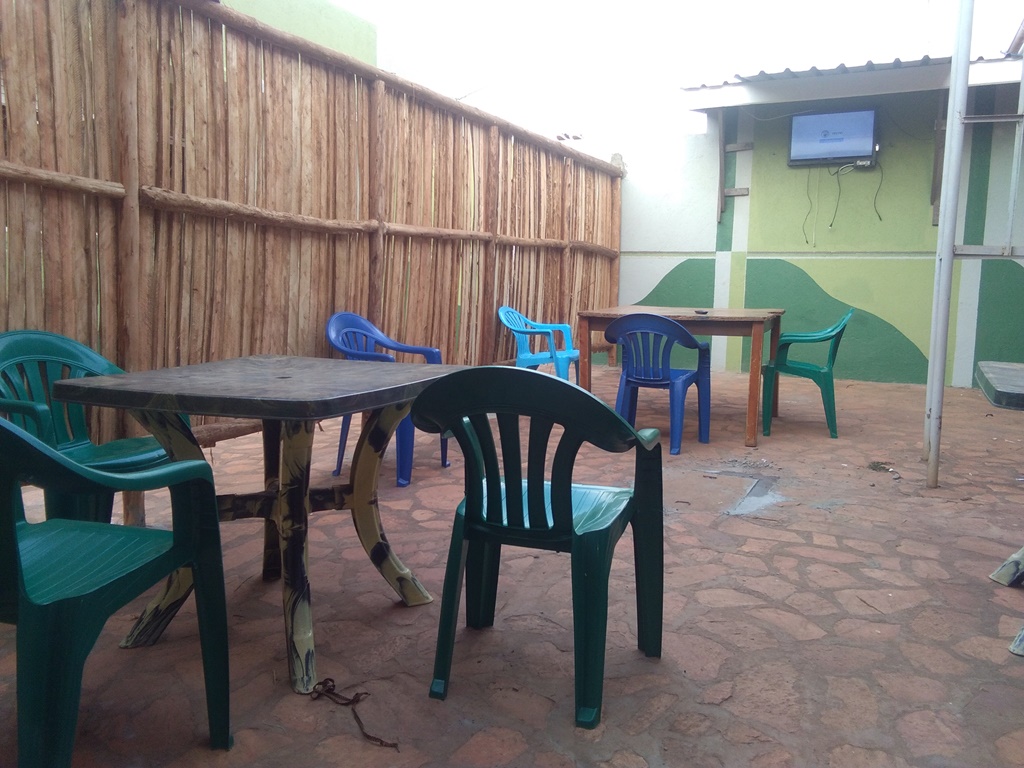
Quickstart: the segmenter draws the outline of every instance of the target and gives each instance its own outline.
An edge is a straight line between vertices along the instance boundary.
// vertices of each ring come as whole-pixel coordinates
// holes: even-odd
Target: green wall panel
[[[1014,261],[986,260],[982,266],[979,299],[975,361],[988,360],[1011,362],[1024,362],[1024,267]]]
[[[840,378],[870,381],[924,383],[927,376],[927,360],[916,345],[889,323],[864,308],[858,307],[846,330],[836,361],[835,376]],[[750,307],[780,307],[786,310],[781,331],[816,331],[830,326],[844,314],[850,305],[838,300],[824,290],[798,266],[782,260],[750,260],[747,264],[746,305]],[[806,355],[803,349],[794,350],[794,358],[817,362],[823,361],[828,345],[808,345]]]

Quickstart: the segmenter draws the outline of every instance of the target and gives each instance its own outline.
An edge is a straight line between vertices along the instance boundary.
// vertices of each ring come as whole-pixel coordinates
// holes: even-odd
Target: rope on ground
[[[359,691],[348,697],[336,691],[335,681],[331,678],[327,678],[315,684],[312,691],[308,694],[313,700],[324,697],[340,705],[351,707],[351,711],[355,721],[361,733],[366,740],[378,746],[394,749],[400,751],[397,742],[391,742],[368,733],[355,707],[358,703],[369,696],[369,692]]]

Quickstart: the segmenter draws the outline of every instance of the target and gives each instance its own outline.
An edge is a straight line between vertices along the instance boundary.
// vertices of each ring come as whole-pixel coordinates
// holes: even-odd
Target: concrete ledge
[[[990,361],[981,361],[976,365],[975,380],[991,403],[999,407],[1020,410],[1024,410],[1024,363],[1014,363]]]

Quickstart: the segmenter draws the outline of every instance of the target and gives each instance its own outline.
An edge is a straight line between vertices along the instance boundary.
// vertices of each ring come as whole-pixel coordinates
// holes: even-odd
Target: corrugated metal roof
[[[683,87],[684,91],[694,91],[706,89],[729,87],[745,83],[761,83],[857,73],[878,72],[939,65],[948,67],[951,63],[951,57],[932,58],[926,55],[921,58],[904,62],[898,58],[891,62],[876,63],[868,60],[864,65],[849,65],[842,63],[832,68],[821,68],[814,66],[806,70],[794,70],[787,68],[780,72],[769,73],[763,70],[754,75],[735,74],[732,79],[716,84],[714,83]]]
[[[811,67],[805,70],[788,69],[770,73],[763,70],[754,75],[735,75],[732,80],[683,88],[690,110],[760,103],[772,103],[875,94],[907,92],[947,88],[952,58],[924,56],[918,59],[904,60],[897,58],[890,62],[867,62],[861,65],[840,64],[831,68]],[[995,58],[978,57],[970,63],[970,85],[1019,82],[1021,78],[1021,56],[1006,56]]]

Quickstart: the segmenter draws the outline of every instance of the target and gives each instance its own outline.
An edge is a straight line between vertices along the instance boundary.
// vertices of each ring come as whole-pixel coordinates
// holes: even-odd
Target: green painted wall
[[[637,304],[641,306],[713,307],[715,262],[713,258],[688,258],[669,272],[659,284]],[[696,351],[676,348],[673,352],[673,364],[682,367],[695,368],[697,361]],[[724,341],[724,337],[711,338],[699,335],[698,340],[713,343]]]
[[[1013,261],[985,260],[981,267],[974,362],[989,360],[1009,362],[1024,362],[1024,267]],[[968,173],[967,215],[963,241],[968,244],[983,244],[990,211],[989,197],[993,162],[1000,163],[1000,155],[993,150],[994,126],[990,124],[977,124],[972,127],[971,154]],[[999,92],[995,87],[977,88],[972,111],[976,114],[1001,114],[1007,105],[999,103]],[[997,226],[1005,217],[1005,212],[996,208],[990,212]]]
[[[975,361],[988,360],[1011,362],[1024,362],[1024,267],[1013,261],[986,260],[982,266],[975,355]]]
[[[858,308],[844,334],[834,371],[835,377],[871,381],[925,383],[927,375],[927,334],[924,339],[924,350],[893,324],[863,305],[839,299],[811,277],[803,262],[795,264],[779,259],[764,260],[759,259],[747,261],[747,307],[782,307],[786,309],[782,324],[783,332],[816,331],[832,326],[851,306]],[[807,345],[792,349],[794,358],[819,363],[824,361],[828,345]],[[884,312],[892,303],[884,298],[875,305]],[[839,264],[840,270],[852,274],[851,265]],[[832,276],[836,284],[842,285],[844,281],[841,275]],[[905,307],[909,302],[905,299],[897,302]],[[931,285],[928,281],[929,305]]]
[[[302,0],[301,4],[279,0],[221,0],[224,5],[258,19],[264,23],[281,30],[333,49],[376,67],[377,35],[374,25],[325,0]]]
[[[754,133],[750,206],[749,252],[934,252],[938,232],[932,224],[931,186],[935,141],[934,127],[943,98],[937,91],[854,99],[753,107]],[[838,173],[836,167],[788,167],[790,116],[799,111],[845,111],[876,108],[876,133],[880,148],[875,168],[856,169]]]

